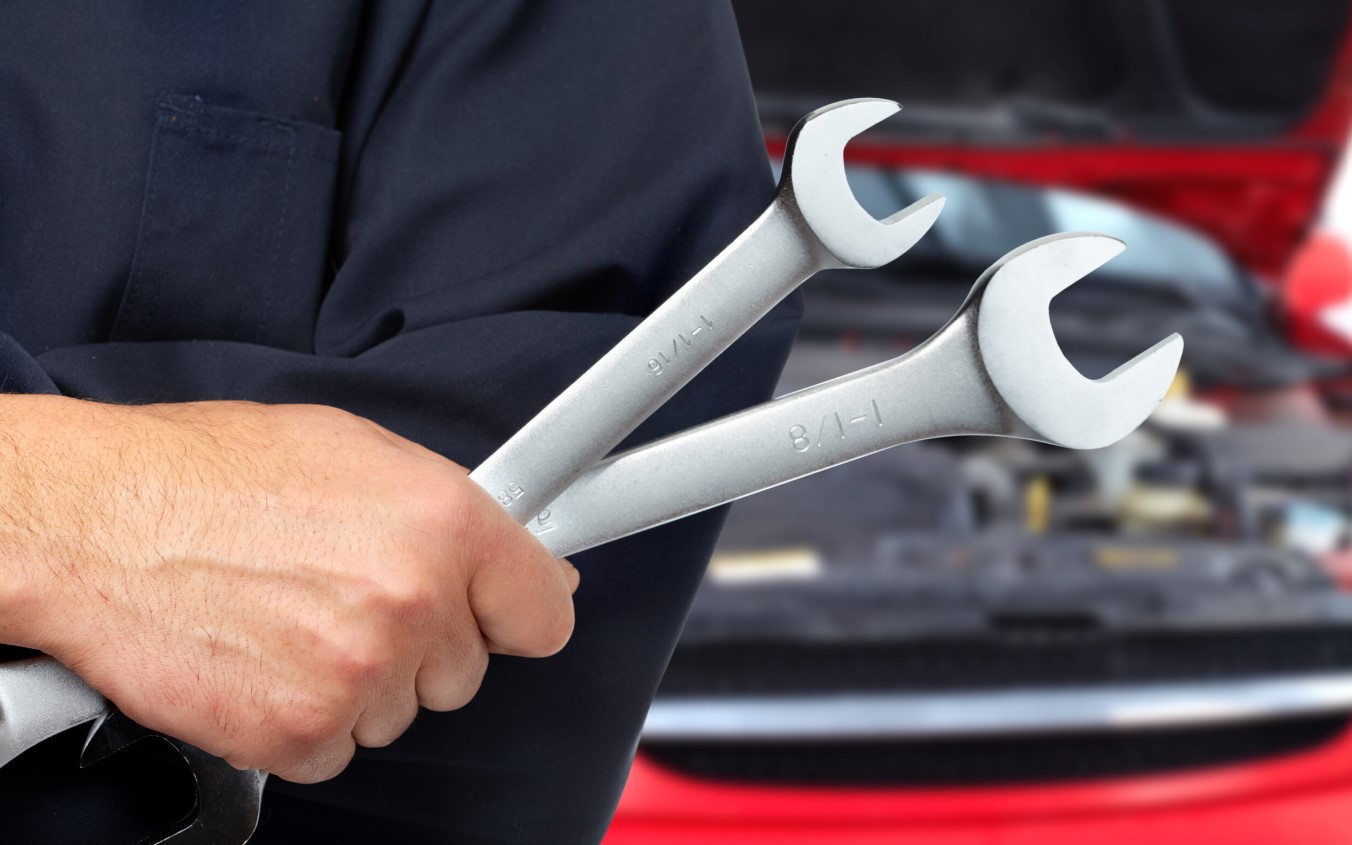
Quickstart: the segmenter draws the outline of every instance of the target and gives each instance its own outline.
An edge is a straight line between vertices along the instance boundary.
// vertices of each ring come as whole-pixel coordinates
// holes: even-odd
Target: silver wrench
[[[929,340],[903,356],[659,440],[607,459],[583,475],[541,514],[537,536],[556,556],[564,556],[686,516],[905,442],[954,435],[992,435],[1033,439],[1082,450],[1109,445],[1139,427],[1164,397],[1176,373],[1184,345],[1175,333],[1096,382],[1082,377],[1061,353],[1053,333],[1047,308],[1053,296],[1124,249],[1116,238],[1088,233],[1054,235],[1026,244],[1003,257],[978,280],[958,314]]]
[[[896,112],[901,106],[887,100],[859,99],[836,103],[810,113],[791,132],[778,192],[768,209],[723,251],[472,473],[471,478],[491,493],[522,523],[530,525],[543,508],[802,282],[820,270],[831,268],[872,268],[890,262],[914,245],[935,221],[944,203],[938,194],[926,197],[880,222],[859,206],[846,180],[842,150],[851,138]],[[91,763],[140,739],[158,736],[111,710],[75,675],[47,657],[0,667],[0,690],[34,678],[40,679],[40,695],[29,685],[32,697],[0,712],[0,763],[67,727],[95,718],[82,760]],[[265,774],[238,770],[185,744],[169,740],[184,756],[199,783],[199,810],[188,826],[157,844],[245,843],[256,825]]]
[[[904,356],[615,456],[584,474],[541,514],[540,540],[557,555],[566,555],[918,438],[979,434],[1030,438],[1076,448],[1104,447],[1135,429],[1164,397],[1181,357],[1183,339],[1173,335],[1097,382],[1082,378],[1059,352],[1046,308],[1054,295],[1123,249],[1120,241],[1103,235],[1075,234],[1046,237],[1009,253],[983,275],[956,316],[932,338]],[[164,842],[186,845],[214,842],[243,843],[253,830],[263,781],[258,772],[226,773],[180,747],[212,799],[190,826]],[[23,668],[32,680],[27,695],[77,702],[91,718],[102,704],[77,677],[46,657]],[[114,712],[105,729],[91,736],[90,757],[96,758],[151,733]],[[83,720],[52,722],[50,709],[32,727],[52,731]],[[0,691],[11,688],[4,675],[20,664],[0,667]],[[0,697],[0,723],[7,703],[26,705],[23,700]],[[230,838],[208,838],[225,830]]]
[[[846,180],[843,151],[849,139],[898,111],[901,106],[888,100],[858,99],[836,103],[814,111],[798,123],[790,134],[778,191],[766,211],[716,257],[469,475],[494,496],[521,522],[538,532],[537,515],[580,475],[599,460],[783,298],[817,271],[834,268],[874,268],[890,262],[912,247],[936,220],[944,200],[933,193],[884,220],[876,220],[858,204]]]

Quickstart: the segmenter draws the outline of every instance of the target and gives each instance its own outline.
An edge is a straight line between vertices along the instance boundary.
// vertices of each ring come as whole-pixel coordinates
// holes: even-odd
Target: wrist
[[[0,642],[52,651],[78,614],[71,602],[75,586],[94,577],[99,543],[94,539],[107,491],[101,490],[99,462],[93,460],[96,448],[107,448],[107,417],[116,407],[57,396],[0,395]]]

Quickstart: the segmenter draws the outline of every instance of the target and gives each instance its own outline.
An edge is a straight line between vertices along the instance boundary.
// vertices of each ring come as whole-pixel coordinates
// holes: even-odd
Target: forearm
[[[50,395],[0,395],[0,642],[34,648],[50,649],[62,614],[62,598],[71,580],[82,577],[74,561],[77,546],[82,555],[97,554],[99,534],[106,535],[107,514],[102,514],[111,500],[107,479],[97,478],[92,467],[80,457],[110,439],[99,433],[108,426],[119,425],[120,408]]]
[[[128,601],[116,595],[132,561],[149,550],[159,554],[174,554],[201,517],[188,495],[191,489],[181,473],[197,472],[210,464],[202,450],[209,440],[205,433],[194,435],[191,426],[174,425],[157,406],[123,406],[50,395],[0,395],[0,575],[0,642],[66,655],[82,645],[71,637],[80,628],[78,615],[98,612],[98,605]]]

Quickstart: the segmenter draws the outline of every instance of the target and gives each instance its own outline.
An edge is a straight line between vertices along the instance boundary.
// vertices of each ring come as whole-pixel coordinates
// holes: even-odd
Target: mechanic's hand
[[[52,653],[141,724],[189,742],[242,768],[261,768],[291,781],[312,782],[332,777],[347,765],[357,744],[380,747],[402,734],[421,706],[444,711],[464,706],[478,690],[490,652],[543,657],[558,651],[571,635],[577,571],[552,557],[457,465],[362,418],[324,406],[274,406],[232,402],[120,407],[57,398],[69,410],[51,423],[48,451],[22,464],[40,478],[24,487],[19,537],[0,537],[0,554],[25,553],[33,563],[19,568],[41,602],[28,602],[19,637],[10,623],[3,633],[17,643]]]

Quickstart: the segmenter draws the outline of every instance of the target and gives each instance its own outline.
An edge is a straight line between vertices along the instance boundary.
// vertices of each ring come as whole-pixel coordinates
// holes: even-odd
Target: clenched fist
[[[259,768],[300,783],[322,780],[342,771],[358,745],[384,746],[407,729],[419,707],[448,711],[469,702],[481,682],[490,652],[539,657],[559,651],[571,634],[576,570],[552,557],[457,465],[362,418],[328,407],[216,402],[124,407],[61,398],[0,396],[0,641],[42,649],[62,661],[139,723],[185,740],[242,768]]]

